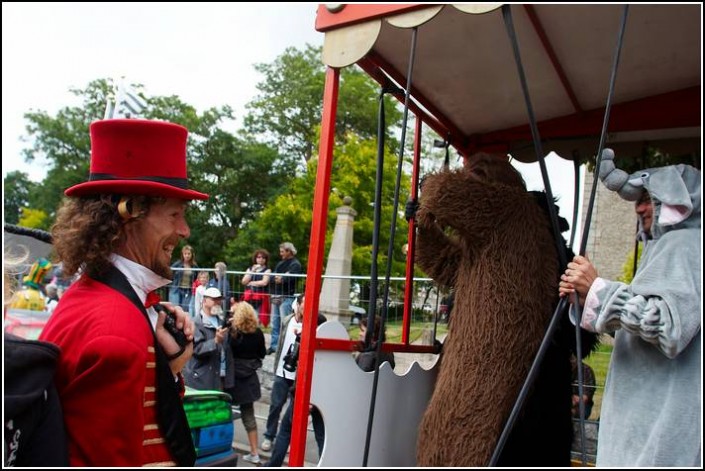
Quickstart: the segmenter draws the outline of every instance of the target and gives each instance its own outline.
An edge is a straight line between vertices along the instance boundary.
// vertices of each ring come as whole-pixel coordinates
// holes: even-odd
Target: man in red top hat
[[[54,245],[67,277],[81,270],[82,277],[67,290],[41,335],[41,339],[57,344],[62,350],[56,376],[56,384],[61,400],[69,441],[69,457],[72,466],[192,466],[196,460],[192,440],[181,401],[183,386],[180,371],[192,355],[192,342],[180,345],[165,327],[165,314],[152,308],[154,290],[169,283],[171,277],[170,262],[173,249],[191,233],[185,218],[187,200],[207,199],[208,195],[188,189],[186,166],[187,129],[172,123],[132,119],[114,119],[94,122],[90,128],[92,149],[89,181],[68,188],[53,231]],[[167,307],[176,317],[176,324],[189,342],[193,337],[193,323],[181,308]]]

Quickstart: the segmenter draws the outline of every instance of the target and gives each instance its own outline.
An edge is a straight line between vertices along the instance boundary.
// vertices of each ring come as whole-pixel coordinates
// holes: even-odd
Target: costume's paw
[[[419,207],[419,204],[417,200],[410,199],[406,202],[405,211],[405,218],[407,222],[416,217],[416,213]]]

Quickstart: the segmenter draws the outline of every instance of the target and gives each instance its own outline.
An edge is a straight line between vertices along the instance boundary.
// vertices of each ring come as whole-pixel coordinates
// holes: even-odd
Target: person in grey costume
[[[586,329],[615,335],[614,347],[605,387],[601,413],[596,464],[601,467],[658,467],[663,466],[702,467],[701,314],[702,307],[701,280],[701,173],[689,165],[677,165],[644,170],[630,175],[614,166],[614,151],[605,148],[599,174],[604,184],[624,199],[636,202],[636,212],[640,219],[640,234],[645,243],[640,265],[631,284],[607,280],[599,277],[595,268],[586,257],[574,257],[561,279],[559,294],[571,298],[576,291],[584,308],[581,324]]]

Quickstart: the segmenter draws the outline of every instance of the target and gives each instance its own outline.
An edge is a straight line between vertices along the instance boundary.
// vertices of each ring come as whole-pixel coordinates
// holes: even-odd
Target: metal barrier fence
[[[444,294],[430,278],[415,278],[412,311],[412,322],[433,322],[436,315],[441,322],[447,322],[448,315],[444,300]],[[329,279],[344,280],[349,283],[350,289],[347,299],[326,299],[327,304],[348,305],[353,314],[352,319],[354,324],[363,314],[368,312],[370,300],[370,278],[363,276],[330,276],[324,275],[323,280]],[[404,304],[405,277],[391,277],[390,283],[387,319],[390,323],[401,322]],[[242,271],[226,271],[226,278],[227,282],[224,297],[228,300],[240,301],[244,299],[247,287],[243,285],[241,281],[246,272]],[[270,277],[270,284],[263,290],[266,295],[275,295],[280,292],[280,288],[276,288],[273,282],[275,276],[280,276],[285,279],[294,279],[294,293],[301,294],[305,291],[306,274],[296,275],[271,272]],[[377,313],[381,307],[383,294],[385,289],[384,278],[379,278],[377,292]],[[200,271],[209,272],[210,282],[217,286],[214,275],[215,269],[202,269],[198,268],[193,273],[194,280]],[[170,285],[162,288],[160,293],[163,300],[169,299]],[[184,271],[179,268],[174,268],[173,271]]]

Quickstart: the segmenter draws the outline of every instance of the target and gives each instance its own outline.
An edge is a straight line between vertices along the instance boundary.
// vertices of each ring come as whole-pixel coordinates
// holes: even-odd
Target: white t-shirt
[[[296,371],[292,372],[283,369],[284,359],[291,345],[295,342],[296,334],[302,332],[302,323],[296,321],[296,316],[292,316],[289,322],[288,322],[280,356],[275,372],[276,375],[287,379],[294,380],[296,376]]]

